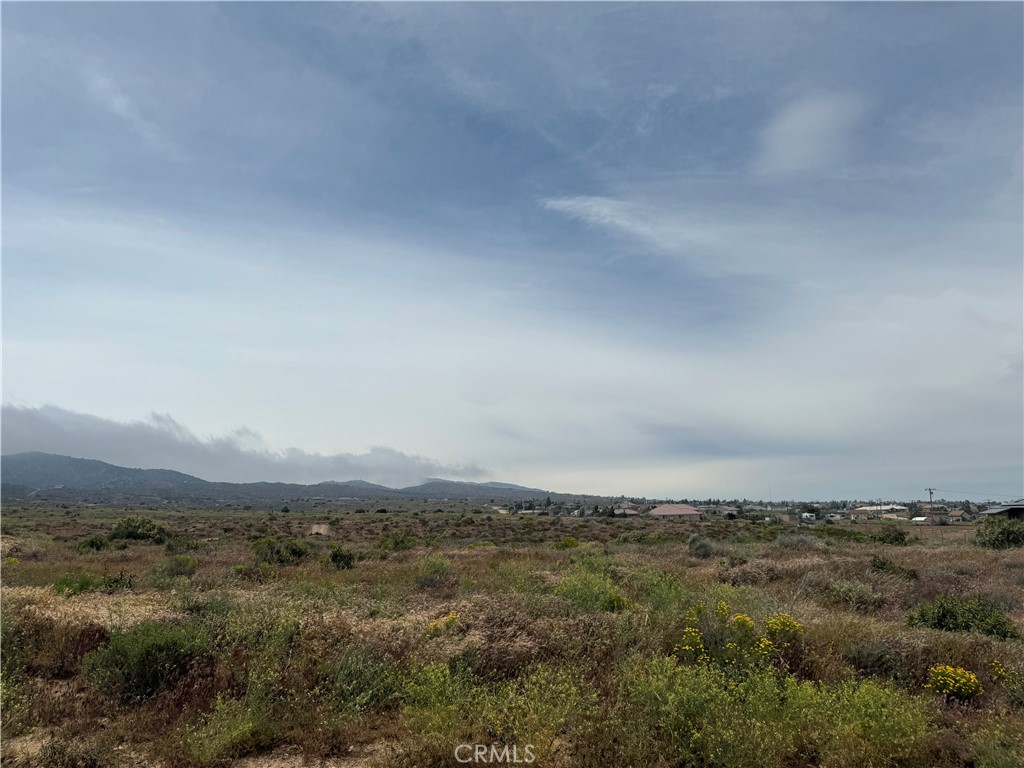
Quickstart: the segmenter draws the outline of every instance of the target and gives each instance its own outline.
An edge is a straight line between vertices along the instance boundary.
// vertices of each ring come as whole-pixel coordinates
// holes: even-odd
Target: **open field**
[[[3,766],[436,766],[459,765],[458,745],[496,745],[539,766],[831,766],[837,768],[868,766],[1011,768],[1024,762],[1024,549],[982,549],[972,544],[974,526],[902,527],[920,541],[884,545],[879,524],[786,527],[740,521],[689,523],[643,519],[585,519],[499,514],[485,505],[408,505],[404,512],[357,511],[355,503],[339,511],[160,510],[30,506],[5,508],[3,519]]]

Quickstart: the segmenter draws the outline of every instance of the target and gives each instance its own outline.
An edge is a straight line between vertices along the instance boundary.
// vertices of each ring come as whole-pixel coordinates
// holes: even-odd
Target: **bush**
[[[691,555],[703,559],[707,559],[713,556],[714,552],[714,548],[710,541],[696,534],[692,534],[688,540],[688,550]]]
[[[394,664],[383,660],[370,652],[356,646],[350,646],[330,673],[328,683],[330,700],[334,707],[346,713],[357,714],[368,712],[383,712],[398,705],[402,679],[398,669]]]
[[[398,552],[410,550],[416,546],[417,540],[417,536],[410,531],[403,531],[394,535],[382,538],[381,543],[381,547],[386,550]]]
[[[299,563],[310,554],[309,548],[301,542],[289,538],[277,540],[266,538],[256,540],[252,544],[252,549],[258,560],[263,563],[281,565],[291,565]]]
[[[561,580],[554,590],[556,594],[568,600],[579,610],[584,612],[607,611],[620,611],[628,605],[627,599],[608,576],[587,570],[578,569],[573,573],[569,574]]]
[[[975,543],[979,546],[994,549],[1004,549],[1024,547],[1024,521],[1004,519],[987,519],[979,528],[975,537]]]
[[[183,676],[192,662],[209,651],[211,642],[205,631],[195,625],[174,626],[151,620],[141,623],[127,630],[113,634],[107,645],[86,655],[83,663],[86,679],[91,687],[127,701],[147,698],[170,686]]]
[[[336,547],[332,549],[329,557],[332,564],[336,569],[343,570],[352,569],[355,562],[355,555],[341,547]]]
[[[187,729],[184,734],[184,746],[193,762],[204,766],[224,765],[232,760],[270,746],[277,739],[269,705],[264,701],[229,700],[219,696],[213,709],[199,724]]]
[[[94,551],[100,551],[107,548],[109,545],[107,538],[97,534],[88,537],[80,542],[77,547],[77,551],[82,554]]]
[[[1024,709],[1024,673],[1015,668],[1009,668],[997,660],[990,663],[992,681],[1001,683],[1007,695],[1008,701],[1014,707]]]
[[[912,580],[919,580],[919,575],[915,569],[906,568],[897,564],[888,558],[878,555],[873,555],[871,563],[871,569],[899,576]]]
[[[191,577],[196,572],[198,565],[198,561],[193,557],[186,555],[176,555],[169,558],[164,562],[154,566],[151,571],[151,576],[157,581],[164,581],[172,579],[176,577]]]
[[[973,699],[981,695],[983,689],[977,676],[968,670],[948,665],[939,665],[929,669],[926,687],[943,696],[948,700],[954,699],[964,701]]]
[[[580,546],[579,540],[573,536],[567,536],[562,539],[553,545],[554,549],[561,550],[573,549]]]
[[[148,518],[135,516],[117,520],[109,537],[112,540],[126,540],[149,541],[156,544],[163,544],[169,537],[169,531],[166,526]]]
[[[451,561],[446,557],[437,553],[431,553],[419,561],[416,568],[416,584],[421,589],[426,589],[442,587],[450,582]]]
[[[649,659],[636,658],[627,663],[619,675],[620,689],[612,715],[594,733],[583,749],[592,750],[584,764],[619,765],[650,765],[652,754],[669,758],[664,764],[685,768],[746,768],[753,766],[818,765],[840,768],[905,765],[918,741],[926,735],[927,719],[923,703],[902,691],[887,689],[872,681],[848,683],[835,687],[799,681],[764,668],[754,669],[741,680],[730,680],[725,670],[716,666],[676,664],[670,657]]]
[[[952,595],[941,595],[933,600],[919,605],[909,613],[908,619],[910,626],[921,626],[951,632],[975,632],[1004,639],[1013,639],[1022,637],[1011,620],[997,603],[989,597],[962,598]]]
[[[576,736],[596,708],[596,696],[593,688],[584,682],[586,676],[578,669],[546,663],[540,663],[532,667],[520,678],[503,682],[487,692],[481,705],[484,730],[496,741],[504,744],[533,745],[539,764],[549,764],[559,749],[559,741]]]
[[[899,546],[905,546],[908,542],[908,533],[903,529],[895,525],[884,525],[878,532],[874,533],[871,537],[874,541],[885,544]]]
[[[97,577],[87,573],[71,574],[58,579],[53,586],[54,592],[65,597],[69,597],[90,591],[100,591],[111,593],[119,590],[132,588],[134,584],[134,577],[125,571],[121,571],[116,574]]]

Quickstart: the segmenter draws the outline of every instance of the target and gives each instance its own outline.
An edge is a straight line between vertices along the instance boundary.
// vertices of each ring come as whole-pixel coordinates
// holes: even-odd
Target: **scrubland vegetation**
[[[689,523],[632,519],[589,520],[444,511],[389,513],[271,514],[249,510],[153,512],[28,507],[4,511],[2,631],[3,764],[14,766],[189,766],[310,764],[420,767],[458,765],[452,750],[463,744],[529,745],[538,766],[626,766],[1002,768],[1024,765],[1024,551],[1014,544],[1016,533],[954,526],[956,536],[916,540],[888,527],[857,525],[788,528],[744,521]]]

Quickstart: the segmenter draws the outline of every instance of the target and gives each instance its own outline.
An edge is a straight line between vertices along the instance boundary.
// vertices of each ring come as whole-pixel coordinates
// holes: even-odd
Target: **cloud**
[[[806,95],[789,103],[773,116],[761,133],[760,139],[761,145],[755,168],[759,173],[770,176],[782,176],[827,171],[841,166],[852,158],[856,136],[868,113],[867,104],[863,98],[849,93],[819,93]]]
[[[118,118],[153,148],[169,153],[173,151],[172,145],[163,132],[152,122],[144,117],[135,103],[123,89],[120,84],[106,74],[93,70],[85,74],[85,83],[88,95],[97,106]]]
[[[26,407],[3,405],[2,448],[5,454],[35,451],[103,460],[120,466],[174,469],[211,481],[246,482],[264,481],[310,483],[332,480],[360,479],[394,487],[402,487],[418,483],[429,477],[472,479],[483,477],[485,471],[475,465],[445,465],[428,458],[406,454],[391,448],[375,447],[362,454],[345,453],[324,455],[291,448],[284,451],[273,451],[266,447],[258,433],[245,427],[221,436],[199,437],[167,414],[153,414],[146,420],[122,422],[52,406]]]

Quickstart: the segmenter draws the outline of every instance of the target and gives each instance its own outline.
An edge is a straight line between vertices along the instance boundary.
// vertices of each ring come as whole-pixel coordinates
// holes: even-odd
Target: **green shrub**
[[[467,670],[462,668],[453,669],[446,664],[432,663],[421,668],[413,670],[403,687],[402,696],[404,716],[426,749],[433,751],[441,759],[435,759],[435,765],[446,765],[450,760],[453,746],[463,742],[466,731],[466,716],[478,699],[479,695]]]
[[[597,697],[592,687],[584,682],[585,676],[580,669],[541,662],[519,678],[503,682],[488,691],[480,705],[482,725],[491,741],[501,744],[533,745],[538,761],[546,764],[557,748],[558,740],[579,734],[596,709]]]
[[[1020,633],[1002,608],[991,597],[983,596],[971,598],[962,598],[952,595],[941,595],[933,600],[919,605],[909,613],[908,619],[910,626],[921,626],[951,632],[975,632],[1004,639],[1021,638]]]
[[[573,536],[567,536],[562,539],[553,545],[554,549],[561,550],[573,549],[580,546],[579,540]]]
[[[678,578],[670,573],[647,568],[642,568],[631,573],[627,585],[630,590],[630,594],[639,602],[643,603],[654,612],[662,613],[678,606],[682,603],[684,592],[682,584]]]
[[[437,588],[450,583],[451,561],[446,557],[438,553],[431,553],[418,562],[416,568],[416,584],[421,589]]]
[[[298,563],[310,555],[310,549],[302,543],[291,538],[277,539],[262,538],[252,542],[252,549],[258,560],[263,563],[281,565],[292,565]]]
[[[895,525],[883,525],[882,528],[871,536],[874,541],[885,544],[899,546],[905,546],[908,542],[909,537],[907,531]]]
[[[692,534],[688,540],[688,550],[691,555],[703,559],[708,559],[714,555],[714,549],[712,543],[708,540],[696,534]]]
[[[691,768],[746,768],[753,766],[817,765],[841,768],[903,765],[927,731],[926,703],[902,691],[885,688],[872,681],[847,683],[834,687],[782,677],[767,668],[752,669],[743,679],[730,679],[725,669],[707,665],[684,665],[666,657],[630,659],[619,672],[619,689],[612,712],[583,744],[585,765],[650,765],[655,754],[666,759],[655,764]]]
[[[166,526],[151,519],[137,516],[117,519],[109,538],[113,540],[126,540],[149,541],[156,544],[162,544],[169,538],[170,534]]]
[[[1024,710],[1024,673],[1017,668],[1009,667],[998,661],[994,661],[990,664],[992,680],[1000,683],[1006,692],[1009,703],[1014,707]]]
[[[87,573],[70,574],[60,578],[53,585],[54,592],[65,597],[69,597],[90,591],[101,591],[109,593],[124,589],[131,589],[134,585],[134,576],[124,571],[120,571],[116,574],[97,577]]]
[[[340,547],[334,547],[329,556],[331,564],[337,569],[342,570],[352,569],[355,562],[355,555],[344,548]]]
[[[975,537],[975,543],[979,546],[994,549],[1004,549],[1024,547],[1024,521],[1020,520],[998,519],[987,519],[979,528]]]
[[[396,534],[382,538],[381,543],[381,547],[386,550],[398,552],[411,550],[416,546],[418,539],[416,535],[410,531],[402,531]]]
[[[914,569],[904,567],[897,564],[888,558],[878,555],[873,555],[871,562],[871,569],[899,576],[912,580],[919,580],[919,573]]]
[[[191,577],[196,571],[198,567],[198,561],[193,557],[186,555],[175,555],[163,562],[153,566],[151,570],[151,576],[156,582],[168,581],[177,577]]]
[[[82,554],[94,551],[100,551],[109,547],[109,542],[107,538],[97,534],[88,537],[80,542],[77,547],[77,551]]]
[[[628,605],[627,599],[609,577],[588,570],[579,569],[563,578],[555,588],[556,594],[570,601],[577,610],[584,612],[607,611],[620,611]]]
[[[62,596],[69,597],[93,590],[98,589],[101,582],[100,578],[84,572],[83,573],[71,574],[66,575],[58,579],[53,586],[53,591],[57,594]]]
[[[191,663],[209,652],[211,640],[204,630],[193,624],[178,626],[151,620],[112,635],[107,645],[88,654],[84,659],[83,666],[87,682],[93,688],[129,701],[146,698],[171,685],[184,675]]]
[[[236,758],[242,757],[270,746],[277,738],[271,708],[267,702],[260,700],[239,699],[229,700],[219,696],[213,709],[199,724],[185,729],[183,736],[184,748],[193,762],[203,766],[223,765]]]
[[[328,682],[331,702],[338,709],[346,713],[359,714],[366,712],[381,712],[397,706],[402,689],[402,676],[396,666],[359,647],[350,646],[343,654],[340,660],[331,671]]]

